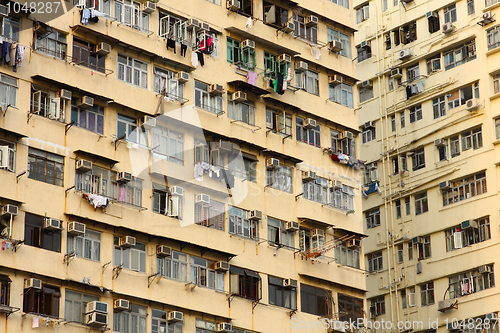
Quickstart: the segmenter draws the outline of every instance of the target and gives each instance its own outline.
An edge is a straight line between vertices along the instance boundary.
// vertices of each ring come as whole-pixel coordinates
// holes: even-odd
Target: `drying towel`
[[[193,51],[192,54],[191,58],[191,62],[194,68],[195,66],[195,69],[198,65],[198,57],[196,53],[196,52]]]
[[[252,18],[250,17],[249,17],[246,22],[245,27],[245,31],[247,31],[252,28],[253,24]]]

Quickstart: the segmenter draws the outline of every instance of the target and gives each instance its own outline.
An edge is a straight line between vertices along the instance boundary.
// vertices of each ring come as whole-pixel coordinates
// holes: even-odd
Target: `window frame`
[[[149,65],[147,62],[122,54],[118,53],[117,58],[117,80],[145,89],[149,88],[148,82],[149,80]],[[125,59],[125,62],[121,61]]]
[[[119,246],[119,237],[114,235],[113,256],[113,266],[121,266],[122,268],[134,271],[141,273],[146,273],[147,269],[147,243],[137,242],[136,240],[136,245],[131,247],[123,247]],[[137,267],[134,267],[134,255],[137,259]],[[121,256],[118,258],[118,254]]]
[[[28,154],[28,178],[50,184],[62,187],[64,184],[64,157],[41,150],[29,147]],[[43,176],[43,180],[38,178],[42,176],[42,174],[38,172],[38,164],[43,162],[44,171]],[[49,174],[49,177],[53,179],[52,183],[47,181],[47,174]],[[54,172],[50,173],[47,167],[53,165],[53,168],[49,168]],[[32,166],[32,171],[30,166]],[[51,174],[54,176],[50,176]]]

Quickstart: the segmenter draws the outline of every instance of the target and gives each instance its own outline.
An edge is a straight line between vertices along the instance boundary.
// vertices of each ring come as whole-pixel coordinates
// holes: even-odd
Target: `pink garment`
[[[126,191],[125,187],[120,187],[119,192],[119,201],[121,202],[125,202],[126,198]]]
[[[258,76],[256,72],[248,72],[247,75],[247,80],[248,80],[247,82],[252,85],[255,85],[256,81]]]

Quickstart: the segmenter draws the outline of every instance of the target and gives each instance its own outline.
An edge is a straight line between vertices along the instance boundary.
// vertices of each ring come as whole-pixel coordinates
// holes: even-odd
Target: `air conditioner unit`
[[[430,12],[432,11],[426,13],[426,17],[427,19],[432,18],[438,18],[438,13],[436,12]]]
[[[439,184],[439,189],[442,190],[448,190],[452,188],[452,186],[450,182],[451,181],[445,181],[440,183]]]
[[[9,14],[9,7],[8,7],[4,5],[0,5],[0,16],[2,16],[7,17]]]
[[[82,159],[76,161],[76,170],[86,172],[91,171],[93,167],[93,163],[90,161]]]
[[[136,245],[136,238],[132,236],[123,236],[119,238],[119,246],[122,247],[132,247]]]
[[[288,278],[283,280],[283,286],[289,288],[297,288],[298,286],[298,281],[294,279],[293,279]]]
[[[215,263],[215,270],[220,271],[228,271],[230,267],[230,264],[227,262],[223,261],[219,261]]]
[[[375,121],[369,121],[364,123],[364,128],[367,129],[365,128],[375,127]]]
[[[29,288],[38,289],[42,289],[42,280],[34,278],[32,278],[24,280],[24,289],[31,289]]]
[[[333,40],[329,42],[328,43],[328,49],[333,52],[339,52],[343,50],[343,46],[342,42]]]
[[[360,240],[358,239],[349,239],[347,242],[347,247],[352,248],[359,248],[360,246]]]
[[[329,76],[329,83],[331,86],[335,86],[339,85],[343,83],[343,77],[340,75],[336,74],[336,75]]]
[[[453,304],[455,303],[454,299],[445,299],[438,302],[438,311],[445,311],[451,309]]]
[[[224,151],[227,152],[232,152],[233,150],[233,145],[232,143],[228,141],[220,140],[219,143],[219,149]]]
[[[102,42],[96,45],[96,53],[100,55],[106,55],[110,53],[111,51],[111,45],[103,42]],[[151,2],[146,2],[149,3]],[[145,5],[144,3],[143,5]]]
[[[282,54],[278,56],[278,62],[285,62],[290,63],[291,61],[291,56],[287,54]]]
[[[462,222],[461,223],[461,229],[478,228],[478,222],[474,220],[466,220]]]
[[[419,236],[415,237],[412,240],[412,244],[422,244],[424,241],[423,237]]]
[[[146,130],[150,130],[156,127],[156,118],[149,116],[143,116],[139,121],[139,125],[143,127]]]
[[[179,83],[185,83],[189,81],[189,73],[180,71],[176,75],[176,77]]]
[[[289,33],[294,31],[295,30],[295,26],[293,22],[288,22],[283,26],[282,30],[286,33]]]
[[[254,49],[255,47],[255,42],[249,39],[246,40],[242,42],[241,43],[241,47],[244,49],[249,48]]]
[[[129,310],[130,306],[130,302],[128,300],[122,299],[115,299],[113,305],[114,310],[122,311],[125,310]]]
[[[289,231],[298,231],[299,229],[299,222],[291,221],[287,222],[286,223],[286,230]]]
[[[363,81],[361,85],[363,86],[361,87],[372,87],[373,85],[372,80],[365,80],[367,81]]]
[[[86,226],[84,223],[76,222],[69,222],[68,225],[67,233],[71,235],[81,235],[85,234],[86,230]]]
[[[199,203],[210,204],[210,196],[206,194],[201,194],[196,196],[195,203]]]
[[[473,111],[477,109],[479,105],[476,99],[471,99],[466,101],[466,109],[469,111]]]
[[[416,294],[414,293],[409,293],[408,296],[408,304],[411,308],[412,307],[416,306]]]
[[[119,182],[128,182],[132,180],[132,176],[131,173],[122,171],[117,173],[116,180]]]
[[[107,313],[108,311],[108,304],[104,302],[96,301],[91,301],[86,304],[85,314],[86,312],[86,314],[94,312]]]
[[[360,45],[361,48],[367,47],[371,47],[371,41],[365,40],[367,41],[362,41]]]
[[[295,71],[300,72],[307,71],[308,69],[308,63],[304,61],[296,61],[295,64],[294,69],[295,67]]]
[[[218,323],[217,326],[217,331],[220,332],[232,332],[232,324],[228,323]]]
[[[448,34],[452,32],[453,32],[454,28],[454,25],[452,23],[448,22],[449,23],[445,23],[442,27],[443,33]]]
[[[250,220],[254,220],[258,221],[262,219],[262,211],[258,210],[252,210],[250,213]]]
[[[266,168],[268,169],[272,169],[276,168],[280,166],[280,161],[278,159],[274,158],[270,158],[266,160]]]
[[[211,84],[209,88],[209,93],[214,95],[218,95],[223,94],[224,90],[222,85],[216,84]]]
[[[61,228],[61,221],[57,219],[51,218],[45,218],[44,223],[44,227],[45,229],[54,230],[60,230]]]
[[[4,216],[17,216],[18,214],[18,207],[14,205],[8,204],[3,206],[2,207],[2,211],[1,215]]]
[[[148,13],[148,14],[156,11],[156,3],[151,1],[147,1],[143,3],[142,4],[142,10],[144,13]]]
[[[174,187],[170,187],[170,194],[173,196],[183,196],[183,188],[179,186],[172,186]]]
[[[305,22],[306,26],[310,26],[317,25],[319,21],[318,17],[313,15],[310,15],[306,17]]]
[[[437,139],[434,141],[434,145],[438,147],[441,147],[446,145],[446,140],[444,139]]]
[[[198,29],[200,28],[200,24],[198,20],[193,18],[190,18],[188,21],[188,28],[193,28]]]
[[[376,170],[377,168],[377,163],[375,162],[368,164],[367,167],[368,170]]]
[[[317,121],[311,118],[307,118],[304,122],[304,128],[307,129],[312,129],[316,127],[317,125]]]
[[[336,189],[341,189],[343,184],[342,185],[342,181],[338,180],[333,180],[332,183],[332,187]]]
[[[169,322],[176,322],[183,321],[183,313],[179,311],[170,311],[169,313],[168,311],[167,320]]]
[[[62,89],[58,92],[58,96],[62,99],[71,100],[72,96],[72,92],[68,90],[64,89]]]
[[[484,274],[492,272],[492,270],[490,266],[488,265],[482,265],[484,266],[480,266],[478,270],[479,270],[479,273]]]
[[[345,138],[350,139],[354,139],[354,136],[352,132],[348,131],[344,131],[339,133],[339,139],[343,139]]]
[[[404,60],[410,57],[411,57],[411,52],[409,48],[406,48],[399,51],[399,58],[400,60]]]
[[[320,229],[312,229],[311,234],[312,237],[317,236],[324,236],[325,234],[324,230]]]
[[[156,252],[157,256],[164,257],[168,257],[172,255],[172,250],[170,247],[163,245],[158,245],[156,248]]]
[[[390,77],[393,78],[400,78],[402,77],[402,73],[401,68],[395,68],[391,70],[391,74]]]
[[[303,171],[302,174],[302,179],[308,181],[315,180],[316,178],[316,173],[313,171]]]
[[[246,93],[241,91],[238,91],[232,94],[232,100],[235,101],[246,101],[247,99],[247,95]]]
[[[98,312],[94,312],[86,315],[86,321],[85,323],[90,326],[106,326],[108,323],[108,315],[103,313]]]
[[[240,1],[238,0],[227,0],[226,3],[226,8],[231,11],[239,11],[240,9]]]
[[[94,104],[94,100],[92,97],[86,96],[84,96],[78,101],[77,106],[81,108],[85,108],[92,107]]]
[[[206,31],[210,31],[210,26],[209,24],[205,22],[201,22],[201,29]]]

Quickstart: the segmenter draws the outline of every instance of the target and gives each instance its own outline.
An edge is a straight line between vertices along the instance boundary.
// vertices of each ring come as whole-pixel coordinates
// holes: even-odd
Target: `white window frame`
[[[444,22],[447,23],[453,23],[457,21],[457,13],[456,4],[453,4],[444,9]]]
[[[281,166],[274,169],[270,169],[266,170],[266,186],[270,186],[274,189],[282,191],[289,193],[293,193],[293,168],[285,166]]]
[[[15,171],[16,157],[16,143],[6,140],[0,139],[0,170],[4,170],[8,171],[13,172]]]
[[[119,242],[119,237],[115,237],[114,253],[113,257],[114,266],[122,266],[123,268],[143,273],[146,273],[147,259],[147,246],[145,243],[137,242],[135,246],[128,248],[121,247],[116,244]],[[133,264],[134,259],[137,259],[137,265]],[[127,264],[128,259],[128,266]]]
[[[420,104],[415,106],[414,106],[409,109],[409,118],[410,124],[420,120],[422,119],[422,105]]]
[[[185,137],[184,133],[178,132],[166,127],[157,124],[152,131],[153,135],[153,148],[154,146],[153,154],[157,157],[165,159],[169,161],[180,165],[184,165],[185,156],[184,155],[185,141]],[[171,150],[172,146],[175,146],[175,151]]]
[[[87,259],[94,261],[100,262],[101,258],[101,233],[87,228],[84,235],[76,236],[68,235],[67,248],[67,253],[75,253],[76,257]]]
[[[267,236],[268,244],[275,246],[282,247],[289,250],[294,250],[295,243],[294,241],[295,235],[295,231],[286,231],[286,222],[282,221],[269,217],[267,219]]]
[[[342,83],[342,84],[334,86],[329,85],[329,100],[345,106],[352,108],[354,107],[353,100],[353,86],[349,84]]]
[[[333,41],[340,41],[342,44],[342,49],[339,53],[339,54],[348,58],[352,58],[351,49],[351,36],[347,34],[330,27],[327,27],[327,40],[328,42]],[[366,8],[366,12],[368,12],[368,5],[367,5],[362,8]]]
[[[235,235],[257,241],[258,239],[258,230],[259,228],[258,221],[248,219],[249,212],[233,206],[228,206],[228,221],[229,225],[228,232]]]
[[[10,105],[14,107],[18,106],[17,105],[17,94],[19,85],[18,84],[18,79],[12,77],[4,74],[0,73],[0,103],[3,103],[5,105]]]
[[[492,50],[499,47],[500,45],[500,25],[498,25],[488,30],[487,31],[487,44],[488,50]]]
[[[113,331],[117,332],[126,333],[147,333],[147,307],[134,304],[131,304],[130,311],[113,311]]]
[[[146,32],[149,32],[150,19],[151,17],[149,13],[145,13],[141,10],[142,6],[140,2],[129,0],[114,0],[114,15],[117,21],[132,28]],[[130,16],[126,14],[130,10]]]
[[[223,99],[222,94],[218,95],[210,94],[209,91],[209,85],[200,81],[195,80],[195,89],[194,87],[195,93],[194,97],[195,99],[195,106],[202,109],[219,115],[224,113],[223,106]]]
[[[366,221],[367,229],[369,229],[377,227],[381,225],[380,218],[380,210],[381,209],[378,208],[374,209],[365,213],[365,217]]]
[[[240,102],[236,102],[228,99],[227,104],[227,115],[229,119],[237,120],[252,126],[255,126],[255,105],[252,101]]]
[[[154,92],[164,94],[168,97],[176,99],[183,99],[184,95],[184,84],[180,83],[176,78],[177,73],[168,70],[154,65],[153,82],[154,82],[153,87]]]
[[[148,89],[148,63],[144,61],[127,56],[126,55],[118,54],[117,69],[117,79],[124,82],[140,87],[144,89]],[[124,64],[123,59],[125,62]]]
[[[187,283],[189,275],[188,270],[189,262],[187,254],[176,251],[172,251],[172,255],[169,257],[157,257],[157,272],[160,276],[177,281]]]

